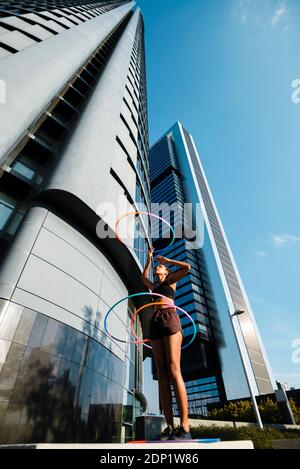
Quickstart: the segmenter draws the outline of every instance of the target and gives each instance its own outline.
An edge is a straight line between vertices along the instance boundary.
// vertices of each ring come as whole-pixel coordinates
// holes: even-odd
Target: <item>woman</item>
[[[155,268],[155,274],[159,281],[157,286],[149,280],[149,272],[150,264],[153,253],[153,248],[149,248],[147,260],[143,273],[141,277],[146,286],[154,293],[159,293],[171,299],[169,300],[159,297],[153,297],[154,301],[161,304],[156,305],[150,321],[150,339],[158,377],[159,385],[159,395],[167,425],[161,436],[170,439],[191,439],[188,420],[188,409],[187,394],[181,372],[180,365],[181,348],[183,337],[180,319],[173,301],[175,295],[176,283],[185,276],[187,275],[191,267],[188,263],[173,260],[157,255],[156,260],[161,263]],[[171,381],[174,389],[180,414],[180,425],[179,430],[175,431],[172,410],[172,398],[170,382]],[[165,264],[169,264],[181,267],[176,272],[172,272]]]

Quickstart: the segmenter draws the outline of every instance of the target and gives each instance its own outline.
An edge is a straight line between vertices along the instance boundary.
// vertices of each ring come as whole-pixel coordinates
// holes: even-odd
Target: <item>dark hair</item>
[[[166,278],[172,273],[172,272],[171,268],[168,267],[164,264],[160,264],[158,265],[163,265],[166,269],[168,272]]]
[[[172,270],[168,267],[165,265],[163,266],[167,269],[168,273],[166,277],[167,278],[170,274],[171,272],[172,274]]]

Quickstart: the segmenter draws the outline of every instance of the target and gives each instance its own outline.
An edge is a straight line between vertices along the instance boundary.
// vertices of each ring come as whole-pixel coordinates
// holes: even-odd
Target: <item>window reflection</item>
[[[28,165],[22,162],[22,161],[18,161],[13,165],[13,169],[20,174],[30,180],[33,180],[37,173],[36,174],[36,170],[35,170]]]
[[[2,192],[0,192],[0,229],[4,229],[6,224],[10,218],[15,208],[17,203],[16,200],[10,197],[6,194]]]
[[[125,421],[130,427],[126,434],[132,434],[133,419],[135,414],[141,413],[140,405],[130,390],[136,388],[134,363],[136,350],[134,343],[129,349],[132,360],[127,357],[124,363],[105,347],[93,339],[67,326],[34,311],[24,308],[21,318],[15,326],[15,334],[4,325],[0,339],[8,344],[7,358],[0,368],[0,443],[22,443],[38,441],[51,442],[121,442],[121,427]],[[10,336],[22,341],[22,344],[6,341],[4,335],[8,330]]]

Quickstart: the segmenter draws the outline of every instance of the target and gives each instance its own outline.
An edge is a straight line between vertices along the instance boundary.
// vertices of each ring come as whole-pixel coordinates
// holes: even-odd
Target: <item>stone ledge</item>
[[[300,449],[300,439],[284,439],[280,440],[272,440],[272,445],[273,449]]]
[[[189,418],[189,424],[191,428],[196,427],[200,425],[209,427],[213,426],[224,427],[233,427],[231,428],[240,427],[259,427],[256,423],[237,421],[233,422],[233,421],[206,420],[196,419]],[[272,428],[280,430],[300,430],[300,425],[278,424],[264,424],[264,428]],[[174,417],[174,425],[180,425],[180,420],[178,417]]]
[[[255,449],[252,441],[245,440],[243,441],[235,441],[212,443],[161,443],[139,444],[79,444],[44,444],[40,443],[34,444],[6,445],[0,445],[0,449],[84,449],[103,450],[124,449],[128,450],[140,449],[144,450],[149,449],[153,450],[162,449],[193,449],[193,450],[197,449],[201,450],[206,449]]]

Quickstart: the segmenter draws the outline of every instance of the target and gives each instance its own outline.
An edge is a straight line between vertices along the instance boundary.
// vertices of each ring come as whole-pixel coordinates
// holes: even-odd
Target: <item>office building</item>
[[[120,442],[132,438],[134,419],[148,406],[142,391],[143,346],[113,340],[104,330],[104,317],[110,306],[124,296],[144,289],[140,276],[145,254],[128,248],[114,237],[115,219],[127,210],[138,210],[140,200],[149,205],[150,197],[146,79],[144,41],[144,25],[141,12],[132,1],[3,1],[0,6],[0,77],[5,87],[5,102],[0,104],[0,244],[1,254],[0,287],[0,443],[53,442]],[[126,329],[137,302],[129,301],[119,305],[110,317],[108,327],[110,333],[125,341],[129,338]],[[148,248],[149,238],[136,239],[130,243]],[[102,214],[104,203],[110,203],[117,210]],[[146,220],[136,218],[136,223],[147,233]],[[136,321],[136,334],[141,337],[141,323]],[[110,235],[103,238],[98,235],[102,228]]]
[[[191,134],[183,126],[179,121],[154,144],[150,150],[151,203],[174,205],[175,210],[170,212],[170,220],[176,231],[181,225],[193,228],[197,234],[194,242],[183,228],[184,236],[177,236],[175,242],[162,255],[189,263],[192,267],[188,275],[177,283],[175,303],[191,315],[197,325],[197,336],[192,345],[182,351],[181,365],[188,395],[190,414],[206,414],[207,405],[250,396],[249,388],[243,363],[245,364],[253,391],[257,395],[269,394],[276,387],[257,326],[219,215],[199,156]],[[180,311],[181,321],[185,336],[184,343],[191,339],[193,332],[191,321]],[[193,204],[194,212],[187,211],[187,220],[175,214],[185,213],[185,204]],[[154,243],[154,247],[160,248],[167,243],[160,237]],[[244,357],[241,361],[237,340],[238,340]],[[174,411],[178,413],[174,393],[173,394]],[[244,311],[239,316],[231,317],[236,311]],[[156,371],[153,364],[153,375],[156,379]],[[160,236],[164,233],[164,229],[160,227]]]

